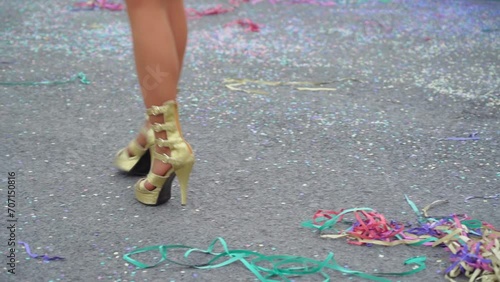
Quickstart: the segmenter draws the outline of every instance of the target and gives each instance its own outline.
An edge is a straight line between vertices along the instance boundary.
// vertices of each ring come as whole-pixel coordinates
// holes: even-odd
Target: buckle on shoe
[[[155,105],[150,108],[150,113],[151,115],[155,115],[155,116],[160,114],[162,113],[161,108],[162,107],[156,106]]]

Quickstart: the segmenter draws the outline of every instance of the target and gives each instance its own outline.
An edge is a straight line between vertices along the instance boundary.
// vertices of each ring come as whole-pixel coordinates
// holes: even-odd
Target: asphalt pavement
[[[205,249],[215,238],[223,237],[231,249],[245,249],[268,255],[290,255],[322,260],[332,251],[339,265],[368,273],[408,271],[414,267],[402,265],[408,257],[426,256],[426,269],[410,276],[388,277],[391,281],[442,281],[450,262],[445,249],[420,246],[353,246],[344,239],[323,239],[316,231],[300,226],[320,209],[336,210],[363,207],[373,208],[390,220],[415,224],[417,216],[405,199],[405,195],[421,208],[437,200],[448,200],[429,211],[434,217],[462,213],[500,228],[500,71],[499,62],[500,2],[483,0],[359,1],[186,1],[189,18],[189,43],[179,90],[180,117],[186,139],[194,146],[196,161],[186,207],[181,206],[176,182],[170,202],[158,207],[147,207],[134,200],[133,187],[138,178],[122,175],[112,165],[114,154],[134,137],[143,121],[144,109],[137,82],[126,12],[105,9],[75,10],[72,1],[0,1],[0,98],[1,176],[0,197],[6,204],[0,213],[2,246],[0,281],[253,281],[257,278],[240,263],[213,269],[196,269],[165,262],[151,269],[136,269],[122,257],[137,248],[174,243]],[[328,269],[332,281],[370,281]],[[293,281],[324,281],[320,275],[296,277]],[[137,256],[149,263],[159,258],[158,254],[145,253]],[[195,17],[195,11],[211,11],[227,12]],[[49,261],[33,254],[65,258]],[[30,244],[31,255],[20,241]],[[13,252],[16,264],[8,265]]]

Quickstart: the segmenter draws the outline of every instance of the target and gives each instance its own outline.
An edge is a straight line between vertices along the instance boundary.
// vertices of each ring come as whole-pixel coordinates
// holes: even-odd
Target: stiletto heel
[[[176,173],[180,187],[181,195],[181,205],[186,205],[187,201],[187,195],[189,178],[191,173],[192,169],[194,163],[190,163],[185,165],[181,168],[176,171]]]
[[[189,143],[184,140],[180,126],[178,115],[178,107],[176,101],[167,101],[161,106],[154,106],[146,110],[149,116],[154,116],[163,115],[164,123],[154,123],[151,127],[153,131],[157,133],[165,130],[167,139],[155,138],[153,143],[158,147],[168,147],[170,150],[170,155],[157,153],[155,149],[151,148],[151,169],[155,160],[170,164],[173,166],[169,169],[164,176],[158,175],[150,171],[145,179],[139,180],[135,186],[135,191],[136,199],[140,202],[147,205],[159,205],[165,203],[170,199],[172,182],[176,175],[178,176],[179,185],[181,186],[181,204],[185,205],[187,201],[187,194],[189,178],[194,164],[194,153]],[[146,181],[156,187],[152,190],[148,190],[144,185]]]
[[[142,176],[147,174],[150,169],[151,160],[150,156],[149,149],[154,143],[154,133],[152,129],[147,130],[144,126],[141,130],[141,133],[145,135],[147,139],[147,143],[145,147],[142,147],[135,139],[130,142],[128,146],[120,150],[115,156],[114,162],[114,166],[121,171],[130,175],[138,175]],[[129,155],[129,150],[134,155],[132,156]]]

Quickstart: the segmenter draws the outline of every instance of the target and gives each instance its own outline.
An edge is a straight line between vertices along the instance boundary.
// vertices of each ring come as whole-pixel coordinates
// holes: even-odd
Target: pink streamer
[[[234,25],[238,25],[245,28],[245,31],[250,32],[259,32],[260,30],[260,26],[249,19],[241,19],[229,23],[225,25],[225,27],[234,26]]]
[[[279,4],[307,4],[321,6],[336,6],[337,4],[336,2],[332,1],[328,1],[308,0],[284,0],[286,1],[278,0],[269,0],[270,3],[274,5]],[[253,0],[253,2],[251,2],[255,4],[263,0]]]
[[[250,0],[249,0],[229,0],[229,4],[230,4],[234,7],[238,7],[241,5],[239,4],[246,3],[250,2]]]
[[[91,1],[83,2],[79,2],[74,4],[75,7],[82,8],[87,8],[91,10],[95,9],[96,8],[106,9],[112,11],[121,11],[125,9],[125,5],[118,3],[110,3],[106,0],[89,0]]]
[[[308,4],[322,6],[334,6],[337,4],[334,2],[324,2],[313,0],[291,0],[286,4]]]
[[[200,11],[197,10],[192,8],[186,8],[186,15],[190,18],[200,18],[204,16],[214,15],[223,14],[233,11],[234,9],[233,7],[229,8],[223,8],[220,4],[216,6],[215,7]]]

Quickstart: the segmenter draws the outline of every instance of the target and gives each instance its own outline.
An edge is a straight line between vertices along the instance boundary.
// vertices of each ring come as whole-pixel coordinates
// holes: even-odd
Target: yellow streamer
[[[321,82],[299,81],[292,81],[288,82],[278,81],[250,80],[252,79],[240,79],[226,78],[223,82],[225,85],[225,87],[233,91],[240,91],[251,94],[268,94],[267,92],[259,90],[245,89],[241,88],[241,86],[252,84],[266,86],[274,86],[272,87],[281,86],[303,86],[307,85],[312,86],[318,86],[346,81],[350,81],[363,83],[362,81],[354,78],[345,78],[328,82]],[[303,91],[336,91],[336,88],[309,87],[295,87],[296,90]]]
[[[429,209],[430,209],[436,206],[441,204],[448,203],[448,200],[436,200],[422,209],[422,211],[424,215],[424,217],[429,217],[427,213]]]
[[[295,89],[298,89],[296,90],[305,91],[336,91],[336,89],[334,88],[311,88],[303,87],[299,87]]]

